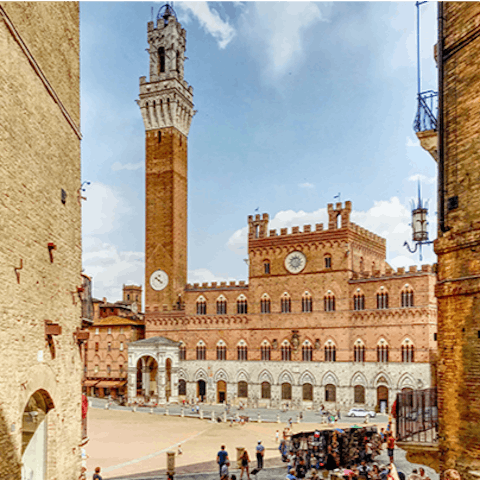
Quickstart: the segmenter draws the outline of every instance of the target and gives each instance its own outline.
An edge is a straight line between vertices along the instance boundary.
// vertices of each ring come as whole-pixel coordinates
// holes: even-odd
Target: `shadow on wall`
[[[0,406],[0,455],[1,459],[0,464],[0,478],[3,480],[17,480],[21,478],[21,465],[19,457],[19,452],[16,451],[14,443],[12,442],[11,433],[12,426],[7,424],[2,408]],[[19,425],[15,425],[15,431],[22,427]]]

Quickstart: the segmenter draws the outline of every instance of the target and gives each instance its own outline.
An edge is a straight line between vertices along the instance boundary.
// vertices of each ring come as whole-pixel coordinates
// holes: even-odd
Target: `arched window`
[[[305,383],[302,387],[302,393],[303,393],[302,397],[304,401],[313,401],[313,385],[309,383]]]
[[[220,340],[217,344],[216,350],[217,356],[217,360],[226,360],[227,358],[227,348],[225,342],[222,340]]]
[[[281,313],[291,313],[291,300],[290,296],[286,293],[284,293],[281,299]]]
[[[196,304],[197,310],[197,315],[206,315],[207,311],[207,307],[206,300],[203,296],[200,296],[197,300]]]
[[[365,402],[365,387],[360,385],[356,385],[354,388],[354,403],[357,404],[364,404]]]
[[[335,311],[335,295],[329,290],[325,296],[324,299],[324,310],[327,312]]]
[[[217,315],[222,315],[227,313],[227,303],[226,299],[222,294],[217,300],[216,305]]]
[[[264,294],[261,299],[260,301],[261,311],[262,314],[270,313],[271,311],[271,304],[270,300],[266,294]]]
[[[241,340],[238,345],[237,348],[237,359],[240,361],[246,361],[248,358],[248,349],[245,341]]]
[[[324,257],[324,262],[326,270],[327,269],[331,269],[332,267],[332,258],[330,254],[326,254]]]
[[[358,289],[354,296],[353,301],[354,299],[354,310],[364,310],[365,308],[365,298],[364,294],[360,292],[360,289]]]
[[[327,384],[325,387],[325,401],[328,402],[335,402],[336,400],[336,386],[332,384]]]
[[[262,343],[261,348],[261,360],[265,361],[269,361],[271,358],[271,348],[268,342],[266,340]]]
[[[387,343],[384,339],[381,339],[377,346],[377,362],[384,362],[384,363],[389,361],[389,347]]]
[[[291,361],[291,352],[292,350],[290,345],[288,341],[286,339],[282,344],[281,349],[281,353],[282,361]]]
[[[361,272],[365,271],[364,270],[364,260],[362,256],[360,259],[359,265],[360,271]]]
[[[206,348],[205,344],[202,340],[200,341],[199,341],[196,347],[196,359],[199,360],[205,360],[206,358]]]
[[[245,381],[239,381],[238,384],[238,397],[241,398],[248,398],[248,383]]]
[[[270,275],[270,261],[268,260],[264,260],[263,267],[264,265],[264,274],[268,275],[269,273]]]
[[[247,300],[245,296],[243,294],[239,296],[237,300],[237,314],[247,314],[248,312]]]
[[[302,360],[305,361],[312,361],[313,359],[313,348],[309,341],[307,339],[302,346]]]
[[[165,51],[164,47],[160,47],[158,51],[159,61],[159,73],[164,73],[165,71]]]
[[[179,348],[179,360],[186,360],[186,347],[184,343],[182,342]]]
[[[268,382],[262,382],[261,387],[261,398],[264,399],[270,399],[271,397],[271,384]]]
[[[414,361],[414,346],[410,340],[406,339],[402,344],[401,348],[402,358],[402,362],[407,363],[413,363]]]
[[[182,396],[186,396],[186,381],[183,379],[179,379],[178,390],[178,395]]]
[[[409,286],[407,283],[401,293],[401,307],[413,307],[414,305],[414,295],[413,291]]]
[[[381,291],[376,295],[377,299],[377,309],[388,309],[389,307],[389,302],[388,293],[383,291]]]
[[[282,395],[282,400],[291,400],[292,398],[292,387],[290,383],[282,383],[281,387]]]
[[[330,340],[325,344],[324,350],[325,354],[325,361],[328,362],[335,362],[336,360],[336,347],[334,343]]]
[[[302,312],[312,312],[313,306],[312,298],[309,292],[305,292],[303,296],[302,297]]]
[[[177,73],[180,73],[180,55],[178,51],[176,53],[176,69]]]
[[[364,362],[365,360],[365,347],[363,343],[359,338],[355,343],[354,348],[354,362]]]

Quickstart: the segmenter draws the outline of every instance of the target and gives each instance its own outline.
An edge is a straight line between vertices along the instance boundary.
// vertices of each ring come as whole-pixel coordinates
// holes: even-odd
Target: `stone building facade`
[[[0,138],[2,159],[0,163],[0,283],[2,294],[0,305],[0,453],[0,478],[16,480],[20,478],[77,480],[80,473],[80,446],[82,442],[81,384],[83,365],[81,344],[85,337],[82,327],[81,207],[79,77],[79,6],[77,2],[0,2],[0,11]]]
[[[183,61],[185,53],[185,33],[168,5],[162,9],[156,23],[150,22],[147,30],[150,59],[150,78],[141,77],[139,101],[146,131],[146,296],[145,317],[146,339],[129,346],[129,396],[131,400],[139,395],[154,396],[163,402],[195,397],[208,402],[240,402],[276,407],[286,403],[304,408],[325,404],[328,408],[362,406],[386,409],[392,404],[398,391],[432,385],[431,365],[436,349],[436,324],[435,275],[430,266],[393,271],[386,262],[386,240],[350,222],[351,202],[328,205],[329,225],[302,226],[278,231],[269,230],[269,216],[265,214],[248,217],[249,280],[245,282],[186,284],[187,216],[186,173],[187,169],[187,136],[193,110],[191,89],[183,79]]]

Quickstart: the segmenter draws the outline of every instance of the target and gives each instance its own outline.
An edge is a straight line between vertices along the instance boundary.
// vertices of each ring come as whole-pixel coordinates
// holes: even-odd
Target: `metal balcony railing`
[[[396,423],[397,441],[403,442],[436,443],[438,438],[438,420],[437,391],[435,387],[423,390],[411,391],[404,392],[397,394],[396,409]]]
[[[427,90],[429,91],[422,92],[417,95],[418,104],[417,105],[417,112],[413,126],[415,132],[417,133],[430,130],[437,130],[438,98],[438,92]]]

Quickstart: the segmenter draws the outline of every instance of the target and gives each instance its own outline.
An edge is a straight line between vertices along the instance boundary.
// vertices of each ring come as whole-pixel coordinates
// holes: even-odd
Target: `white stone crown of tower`
[[[146,77],[140,77],[140,97],[137,103],[140,107],[146,130],[156,130],[168,127],[175,127],[186,136],[188,136],[191,121],[195,112],[193,108],[193,88],[183,79],[186,42],[186,33],[173,14],[158,18],[155,27],[153,22],[148,22],[148,37],[150,61],[150,71],[149,82],[146,81]]]

